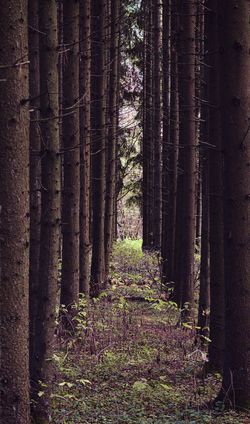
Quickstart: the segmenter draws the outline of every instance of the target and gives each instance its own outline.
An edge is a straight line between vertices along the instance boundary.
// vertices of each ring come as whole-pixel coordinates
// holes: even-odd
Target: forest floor
[[[250,414],[238,414],[233,411],[210,410],[207,405],[215,398],[220,386],[221,378],[219,374],[205,376],[202,371],[207,358],[205,348],[197,341],[196,330],[180,323],[179,313],[174,303],[165,301],[160,284],[158,260],[155,255],[142,253],[140,241],[127,241],[116,243],[114,250],[111,271],[111,286],[95,302],[88,306],[82,298],[79,312],[76,318],[75,330],[65,335],[58,331],[58,349],[53,358],[56,369],[52,400],[53,410],[52,423],[57,424],[119,424],[123,423],[152,424],[210,423],[241,424],[250,424]]]

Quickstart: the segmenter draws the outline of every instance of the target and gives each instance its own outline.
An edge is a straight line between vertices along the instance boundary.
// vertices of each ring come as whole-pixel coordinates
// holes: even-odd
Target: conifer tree
[[[80,144],[79,109],[80,105],[79,94],[79,0],[74,2],[65,0],[63,4],[63,35],[65,54],[63,72],[63,141],[64,157],[62,219],[63,244],[62,249],[62,271],[61,294],[61,303],[67,306],[77,304],[79,295],[79,256],[80,252],[79,248],[80,222],[79,214],[80,210]]]
[[[249,14],[249,1],[239,0],[236,8],[234,0],[229,0],[224,4],[220,4],[221,18],[220,27],[223,31],[223,43],[222,64],[223,80],[221,79],[222,134],[223,138],[224,160],[224,203],[225,237],[224,241],[225,259],[225,360],[221,395],[235,407],[248,409],[250,404],[250,371],[249,367],[250,357],[250,267],[249,255],[250,249],[250,174],[249,170],[250,156],[250,133],[249,129],[250,103],[249,95],[250,77],[249,43],[250,37]]]
[[[52,377],[52,364],[51,360],[54,346],[54,334],[56,322],[56,309],[58,298],[58,272],[60,253],[60,231],[61,221],[60,217],[61,205],[61,164],[59,138],[59,107],[58,60],[58,37],[57,4],[56,0],[48,2],[41,1],[39,10],[40,58],[40,124],[42,140],[41,162],[42,172],[41,184],[42,188],[41,201],[41,234],[38,302],[35,326],[35,333],[33,365],[33,373],[31,377],[33,392],[33,415],[35,420],[49,422],[50,386]],[[41,387],[41,382],[45,384],[44,396],[39,397],[38,393]]]
[[[29,101],[28,22],[28,0],[0,2],[0,82],[1,86],[0,107],[0,229],[1,236],[0,245],[0,346],[1,391],[0,422],[8,424],[30,424],[29,375],[29,350],[28,346],[29,318],[28,306],[29,290],[28,282],[29,278]]]

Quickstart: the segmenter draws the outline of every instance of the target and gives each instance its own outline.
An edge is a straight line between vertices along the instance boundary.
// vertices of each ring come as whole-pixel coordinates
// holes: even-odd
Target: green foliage
[[[52,395],[53,412],[52,423],[57,424],[151,424],[203,424],[207,423],[224,424],[245,424],[250,421],[248,414],[238,414],[232,411],[212,410],[205,406],[215,398],[221,384],[221,376],[217,374],[205,376],[201,372],[206,361],[206,352],[197,348],[195,341],[196,328],[191,325],[187,328],[179,323],[179,312],[176,304],[163,298],[159,289],[157,269],[157,259],[154,255],[141,253],[141,241],[126,240],[116,244],[113,254],[112,286],[94,302],[87,305],[86,300],[82,298],[75,320],[76,326],[75,333],[58,341],[58,350],[53,357],[57,372]],[[140,279],[135,279],[128,284],[123,284],[123,277],[127,273],[131,279],[138,274]]]

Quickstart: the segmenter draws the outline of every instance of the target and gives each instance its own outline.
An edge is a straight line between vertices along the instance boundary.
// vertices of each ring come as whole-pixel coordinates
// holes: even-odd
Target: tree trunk
[[[29,81],[30,111],[30,131],[29,135],[30,143],[30,258],[29,281],[29,297],[30,319],[30,369],[31,377],[33,374],[32,366],[33,362],[33,346],[35,334],[35,319],[37,307],[39,280],[40,235],[41,207],[41,160],[40,156],[41,146],[41,141],[39,124],[40,110],[40,94],[39,45],[39,4],[38,0],[31,0],[28,2],[29,24],[29,58],[30,64]]]
[[[105,275],[104,250],[104,231],[105,209],[105,115],[106,111],[105,86],[106,71],[105,70],[105,51],[104,47],[105,31],[105,0],[92,0],[92,19],[91,38],[92,46],[91,50],[92,54],[91,85],[91,121],[92,137],[91,141],[92,147],[92,251],[90,296],[95,297],[99,295],[104,286]]]
[[[203,338],[209,336],[209,324],[210,302],[210,257],[209,234],[209,154],[205,146],[205,150],[201,159],[201,163],[202,181],[201,185],[202,189],[202,219],[201,242],[201,253],[200,276],[199,306],[198,313],[198,321],[199,333]]]
[[[61,193],[61,176],[58,115],[59,115],[58,86],[58,45],[57,22],[57,0],[47,2],[41,1],[39,13],[40,23],[40,77],[41,97],[40,102],[41,118],[40,123],[42,140],[43,140],[41,156],[42,160],[42,193],[41,232],[39,290],[38,308],[36,319],[36,324],[33,386],[34,398],[33,413],[35,419],[44,423],[49,421],[49,399],[52,376],[52,366],[51,357],[53,353],[54,336],[56,317],[56,310],[58,295],[58,274],[59,256]],[[46,384],[45,394],[40,397],[36,395],[40,389],[40,382]]]
[[[153,243],[154,249],[159,250],[161,246],[161,211],[162,207],[161,188],[161,181],[162,173],[161,162],[162,158],[161,127],[161,110],[162,106],[161,101],[161,63],[160,59],[161,43],[161,2],[158,0],[153,6],[152,12],[153,16],[153,54],[154,58],[153,63],[154,68],[153,71],[153,98],[154,106],[153,138],[154,160],[152,164],[154,173],[154,192],[153,215]]]
[[[63,138],[64,160],[64,180],[63,193],[62,216],[62,231],[63,235],[62,260],[61,303],[67,306],[77,304],[79,296],[79,226],[80,222],[79,218],[80,206],[80,155],[79,114],[79,11],[79,0],[73,2],[65,0],[63,4],[63,36],[65,53],[63,75]]]
[[[107,165],[106,192],[105,228],[105,262],[106,274],[108,275],[110,256],[112,248],[113,236],[114,214],[114,208],[116,193],[116,161],[118,121],[117,118],[117,114],[119,110],[117,107],[117,96],[119,99],[118,84],[119,52],[119,36],[120,14],[120,0],[111,0],[111,26],[110,65],[109,88],[109,125],[107,149]]]
[[[219,65],[220,61],[219,54],[219,41],[218,10],[219,0],[213,0],[209,5],[210,12],[209,12],[207,32],[208,42],[208,54],[207,59],[209,67],[209,142],[214,146],[210,151],[210,155],[209,159],[210,165],[210,247],[210,337],[211,341],[208,348],[209,359],[208,368],[212,371],[222,372],[224,356],[224,261],[224,245],[223,241],[224,233],[223,202],[223,170],[221,117],[222,111],[220,107],[220,80]]]
[[[170,41],[170,36],[171,28],[170,30],[171,20],[170,15],[172,10],[172,6],[170,6],[170,0],[164,0],[162,4],[162,42],[163,46],[162,51],[163,52],[162,63],[162,128],[163,133],[162,138],[162,181],[161,185],[162,189],[162,218],[161,241],[162,272],[162,283],[165,284],[169,279],[169,254],[167,246],[168,246],[169,230],[168,226],[169,198],[169,154],[170,132],[170,107],[169,90],[171,97],[170,68],[172,39]]]
[[[152,102],[153,98],[153,89],[152,85],[153,79],[152,67],[153,65],[152,42],[152,1],[150,0],[145,1],[144,42],[144,50],[145,48],[144,57],[144,102],[143,143],[143,250],[151,249],[153,246],[153,208],[154,204],[153,187],[153,128],[153,106]]]
[[[178,64],[177,37],[179,24],[177,4],[173,2],[171,6],[170,51],[171,57],[170,62],[171,62],[169,70],[170,72],[170,101],[169,124],[169,137],[167,141],[166,151],[167,159],[165,160],[164,171],[165,173],[167,170],[168,177],[166,180],[165,198],[168,198],[168,202],[164,201],[166,210],[165,225],[165,235],[164,240],[166,252],[163,256],[164,260],[163,265],[163,273],[165,276],[166,281],[173,281],[174,277],[174,262],[176,222],[177,194],[178,161],[179,151],[179,99],[178,76]],[[163,111],[164,119],[166,119],[166,112]],[[169,9],[167,9],[165,14],[169,14]]]
[[[183,29],[180,46],[181,60],[181,80],[180,93],[182,105],[182,111],[180,127],[180,131],[181,143],[183,147],[183,200],[183,215],[182,226],[183,236],[182,252],[181,275],[182,297],[181,304],[186,307],[184,315],[188,316],[192,313],[194,298],[194,262],[195,240],[195,225],[196,211],[195,207],[196,183],[196,142],[195,119],[195,23],[196,9],[194,0],[183,3],[182,8],[182,21]]]
[[[225,357],[222,391],[225,401],[231,401],[234,407],[248,409],[250,408],[250,260],[250,174],[249,170],[250,158],[250,126],[249,122],[250,110],[250,100],[249,96],[250,76],[249,42],[250,38],[249,13],[249,1],[239,0],[236,8],[234,0],[228,0],[222,11],[222,22],[220,26],[223,30],[224,41],[223,45],[222,68],[223,77],[221,90],[223,115],[222,120],[224,159],[224,188],[225,252],[225,300],[226,304]]]
[[[0,418],[1,423],[16,424],[28,424],[30,420],[29,379],[29,352],[28,347],[29,315],[28,311],[29,279],[29,108],[28,99],[29,95],[28,50],[28,4],[26,0],[0,2],[0,50],[1,64],[0,77],[1,81],[0,112],[0,212],[1,216],[0,265],[1,274],[0,279],[0,309],[1,381],[1,395]]]
[[[91,249],[90,240],[90,158],[90,99],[91,63],[91,13],[90,0],[81,0],[80,6],[81,20],[81,26],[80,37],[82,41],[80,45],[81,49],[80,79],[81,109],[80,121],[81,135],[80,133],[81,147],[81,188],[80,211],[80,292],[85,294],[88,298],[89,294],[90,264],[90,253]]]
[[[199,103],[199,107],[197,113],[197,117],[202,116],[197,131],[199,139],[199,161],[200,175],[198,177],[199,185],[198,194],[198,203],[200,203],[199,214],[201,214],[201,231],[198,232],[202,235],[200,240],[198,233],[196,237],[197,243],[201,251],[200,276],[200,289],[199,298],[198,321],[199,333],[201,337],[201,341],[204,343],[209,334],[210,297],[210,247],[209,240],[210,230],[209,221],[210,217],[209,212],[209,197],[210,193],[209,188],[209,151],[208,147],[209,143],[209,88],[209,69],[206,65],[206,58],[205,53],[208,49],[207,36],[205,33],[205,26],[207,26],[208,16],[203,4],[199,4],[197,12],[198,18],[198,29],[196,38],[197,62],[197,69],[199,81],[197,85],[197,96]],[[200,226],[200,220],[197,216],[197,226]],[[201,203],[199,200],[201,196]]]

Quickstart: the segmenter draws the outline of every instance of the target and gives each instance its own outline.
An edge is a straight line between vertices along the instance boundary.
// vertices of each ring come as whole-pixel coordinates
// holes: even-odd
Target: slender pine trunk
[[[41,165],[42,169],[41,228],[39,283],[39,293],[35,332],[34,373],[32,384],[33,388],[33,416],[36,421],[45,423],[49,422],[49,414],[50,395],[53,367],[51,362],[54,346],[54,336],[56,321],[56,311],[59,287],[58,280],[58,271],[60,252],[60,231],[61,221],[60,217],[61,205],[61,161],[59,151],[59,122],[58,43],[57,2],[54,0],[50,2],[41,1],[39,13],[40,23],[40,86],[41,90],[40,105],[40,124],[42,140]],[[38,393],[41,389],[41,382],[45,384],[44,395],[39,398]]]
[[[224,243],[223,239],[224,235],[223,200],[223,164],[222,141],[222,133],[221,122],[222,110],[220,106],[220,56],[218,12],[219,0],[214,0],[209,4],[210,10],[208,20],[207,32],[208,42],[208,52],[207,59],[209,67],[209,140],[214,147],[210,150],[209,160],[210,164],[210,203],[209,207],[210,211],[210,303],[210,336],[211,342],[208,349],[209,359],[208,368],[212,371],[222,371],[224,358],[224,316],[225,312],[224,299]]]
[[[105,0],[92,0],[92,17],[91,40],[92,46],[91,50],[92,54],[91,83],[91,122],[92,136],[91,140],[92,148],[92,249],[91,278],[90,295],[94,297],[98,296],[103,288],[105,279],[104,236],[105,206],[105,149],[106,145],[105,140],[106,107],[105,86],[106,73],[105,68]]]
[[[79,239],[80,231],[79,226],[80,222],[79,218],[80,206],[80,158],[79,109],[80,105],[79,96],[79,0],[73,2],[65,0],[63,4],[63,33],[64,49],[63,86],[63,138],[64,160],[62,211],[62,232],[63,236],[62,257],[61,303],[67,306],[77,304],[79,296]]]
[[[80,218],[80,292],[85,294],[88,298],[89,294],[90,266],[90,254],[91,250],[90,237],[90,152],[90,131],[91,127],[90,120],[90,96],[91,88],[90,84],[91,80],[91,11],[90,0],[81,0],[80,5],[81,22],[80,29],[80,39],[82,40],[80,45],[81,51],[80,74],[80,95],[81,99],[80,120],[81,163],[80,171],[81,177]]]

